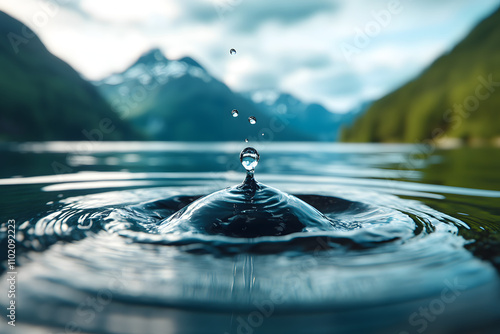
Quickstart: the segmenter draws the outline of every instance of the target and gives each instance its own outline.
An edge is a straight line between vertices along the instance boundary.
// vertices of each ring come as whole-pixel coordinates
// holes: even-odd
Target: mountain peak
[[[187,56],[182,58],[181,58],[177,61],[182,62],[183,62],[191,66],[197,67],[201,69],[204,69],[199,63],[192,58]]]
[[[154,48],[142,54],[134,64],[133,66],[138,64],[151,65],[161,61],[168,62],[168,60],[163,53],[160,48]]]
[[[49,52],[34,32],[30,31],[23,23],[3,12],[0,13],[0,73],[9,73],[0,77],[0,87],[2,87],[2,109],[0,113],[0,141],[45,141],[86,140],[90,139],[85,129],[102,129],[102,120],[108,119],[115,129],[98,140],[113,140],[136,139],[128,124],[119,118],[91,84],[83,79],[72,67]]]
[[[162,62],[166,63],[171,61],[167,58],[165,56],[161,49],[157,48],[154,48],[142,54],[133,65],[129,67],[133,67],[137,65],[142,65],[151,66],[157,64],[158,62]],[[205,70],[197,61],[190,57],[186,56],[175,61],[184,63],[189,66],[196,67]]]
[[[45,48],[40,39],[35,35],[31,29],[18,20],[6,13],[0,10],[0,50],[3,56],[4,53],[16,55],[20,52],[25,52],[27,53],[37,51]]]

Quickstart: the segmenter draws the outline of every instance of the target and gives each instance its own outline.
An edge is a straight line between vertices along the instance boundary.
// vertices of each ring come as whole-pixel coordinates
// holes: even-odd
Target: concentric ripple
[[[108,311],[119,312],[115,303],[183,308],[222,312],[251,312],[258,305],[271,302],[275,311],[280,313],[309,312],[328,312],[338,309],[399,303],[420,299],[440,292],[451,277],[460,277],[460,286],[467,290],[492,282],[496,274],[492,267],[474,257],[464,247],[466,242],[458,233],[460,228],[468,227],[464,222],[437,211],[420,202],[378,192],[334,187],[320,195],[294,194],[302,201],[313,207],[331,223],[330,228],[300,231],[287,234],[246,238],[197,232],[180,228],[162,230],[162,224],[175,213],[207,194],[199,192],[199,188],[186,186],[118,191],[67,198],[50,205],[46,213],[21,225],[18,232],[23,249],[45,250],[41,252],[28,252],[23,265],[23,280],[32,284],[23,286],[23,295],[30,296],[22,316],[42,322],[45,316],[41,305],[51,304],[68,316],[51,325],[63,326],[72,319],[87,331],[96,330],[76,313],[84,294],[100,297],[104,290],[113,299]],[[106,311],[96,316],[106,318]],[[64,287],[64,292],[57,293],[59,287]]]

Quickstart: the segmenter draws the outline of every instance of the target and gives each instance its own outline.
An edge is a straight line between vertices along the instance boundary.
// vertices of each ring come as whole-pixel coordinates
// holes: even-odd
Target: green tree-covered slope
[[[86,133],[94,140],[112,140],[133,139],[129,126],[123,123],[101,96],[93,85],[81,78],[79,74],[67,64],[50,53],[37,36],[23,24],[0,10],[0,141],[35,141],[58,140],[88,140]]]
[[[374,103],[365,114],[356,121],[352,127],[343,130],[342,140],[349,142],[418,142],[428,139],[440,140],[444,138],[460,138],[466,142],[472,140],[484,140],[489,141],[500,136],[500,9],[475,27],[466,38],[462,41],[450,52],[440,57],[425,71],[419,77]]]

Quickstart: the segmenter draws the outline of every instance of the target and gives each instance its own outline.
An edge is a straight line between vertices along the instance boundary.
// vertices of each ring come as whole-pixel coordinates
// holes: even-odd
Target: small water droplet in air
[[[264,136],[264,133],[261,133],[261,136]]]
[[[230,50],[230,55],[235,55],[237,53],[235,49],[233,48],[231,49]]]
[[[238,117],[239,113],[237,109],[233,109],[232,112],[231,111],[233,117]]]
[[[240,160],[243,166],[247,171],[252,172],[253,172],[255,168],[258,164],[260,157],[260,156],[257,150],[251,147],[246,147],[248,148],[243,149],[240,154]]]
[[[244,140],[246,141],[244,142],[248,143],[249,142],[248,138]]]
[[[250,116],[248,119],[249,123],[252,124],[252,125],[257,123],[257,121],[255,117],[254,116]]]

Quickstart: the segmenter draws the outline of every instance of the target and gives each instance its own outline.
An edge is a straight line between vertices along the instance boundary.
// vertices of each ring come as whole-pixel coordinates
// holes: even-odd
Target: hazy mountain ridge
[[[417,78],[374,103],[364,115],[358,119],[352,127],[343,130],[342,139],[349,142],[418,142],[433,138],[438,141],[447,138],[456,138],[466,142],[491,142],[500,139],[500,123],[499,119],[500,97],[500,9],[480,23],[450,52],[439,58]]]
[[[316,103],[306,103],[287,93],[269,92],[256,92],[252,93],[248,93],[247,96],[252,96],[252,100],[256,103],[258,107],[273,116],[288,115],[288,123],[290,127],[304,132],[320,141],[335,141],[339,139],[340,128],[347,125],[351,125],[355,119],[365,111],[368,103],[361,104],[359,108],[343,114],[331,112],[321,105]]]
[[[2,102],[0,112],[0,141],[97,140],[111,140],[120,140],[136,138],[126,124],[120,120],[101,96],[93,85],[81,78],[77,72],[66,63],[53,55],[47,50],[39,38],[22,23],[3,12],[0,11],[0,98]]]
[[[240,141],[244,139],[275,141],[333,141],[337,140],[339,125],[350,123],[357,113],[341,115],[331,113],[319,104],[307,104],[288,94],[279,93],[273,103],[256,102],[251,98],[252,94],[242,94],[234,92],[222,82],[213,77],[197,62],[189,57],[172,60],[167,59],[160,50],[154,49],[144,54],[127,69],[92,84],[83,79],[72,67],[49,52],[38,37],[22,23],[0,11],[0,97],[2,104],[0,111],[0,141],[102,140],[161,140],[194,141]],[[249,116],[257,117],[257,125],[251,125],[248,121]],[[230,114],[232,109],[239,109],[239,117],[235,118]]]
[[[290,95],[282,94],[271,104],[262,102],[257,103],[252,100],[252,93],[242,94],[231,91],[226,85],[209,74],[201,65],[188,56],[177,60],[168,60],[159,49],[153,49],[143,55],[122,73],[117,73],[95,83],[102,93],[114,107],[140,131],[149,134],[153,140],[175,140],[192,141],[203,140],[222,141],[231,140],[238,141],[247,138],[270,140],[278,140],[308,141],[312,140],[333,141],[337,139],[339,125],[347,117],[334,114],[317,104],[304,104]],[[250,116],[257,117],[257,125],[250,125],[246,119]],[[239,117],[232,118],[231,109],[239,109]]]

